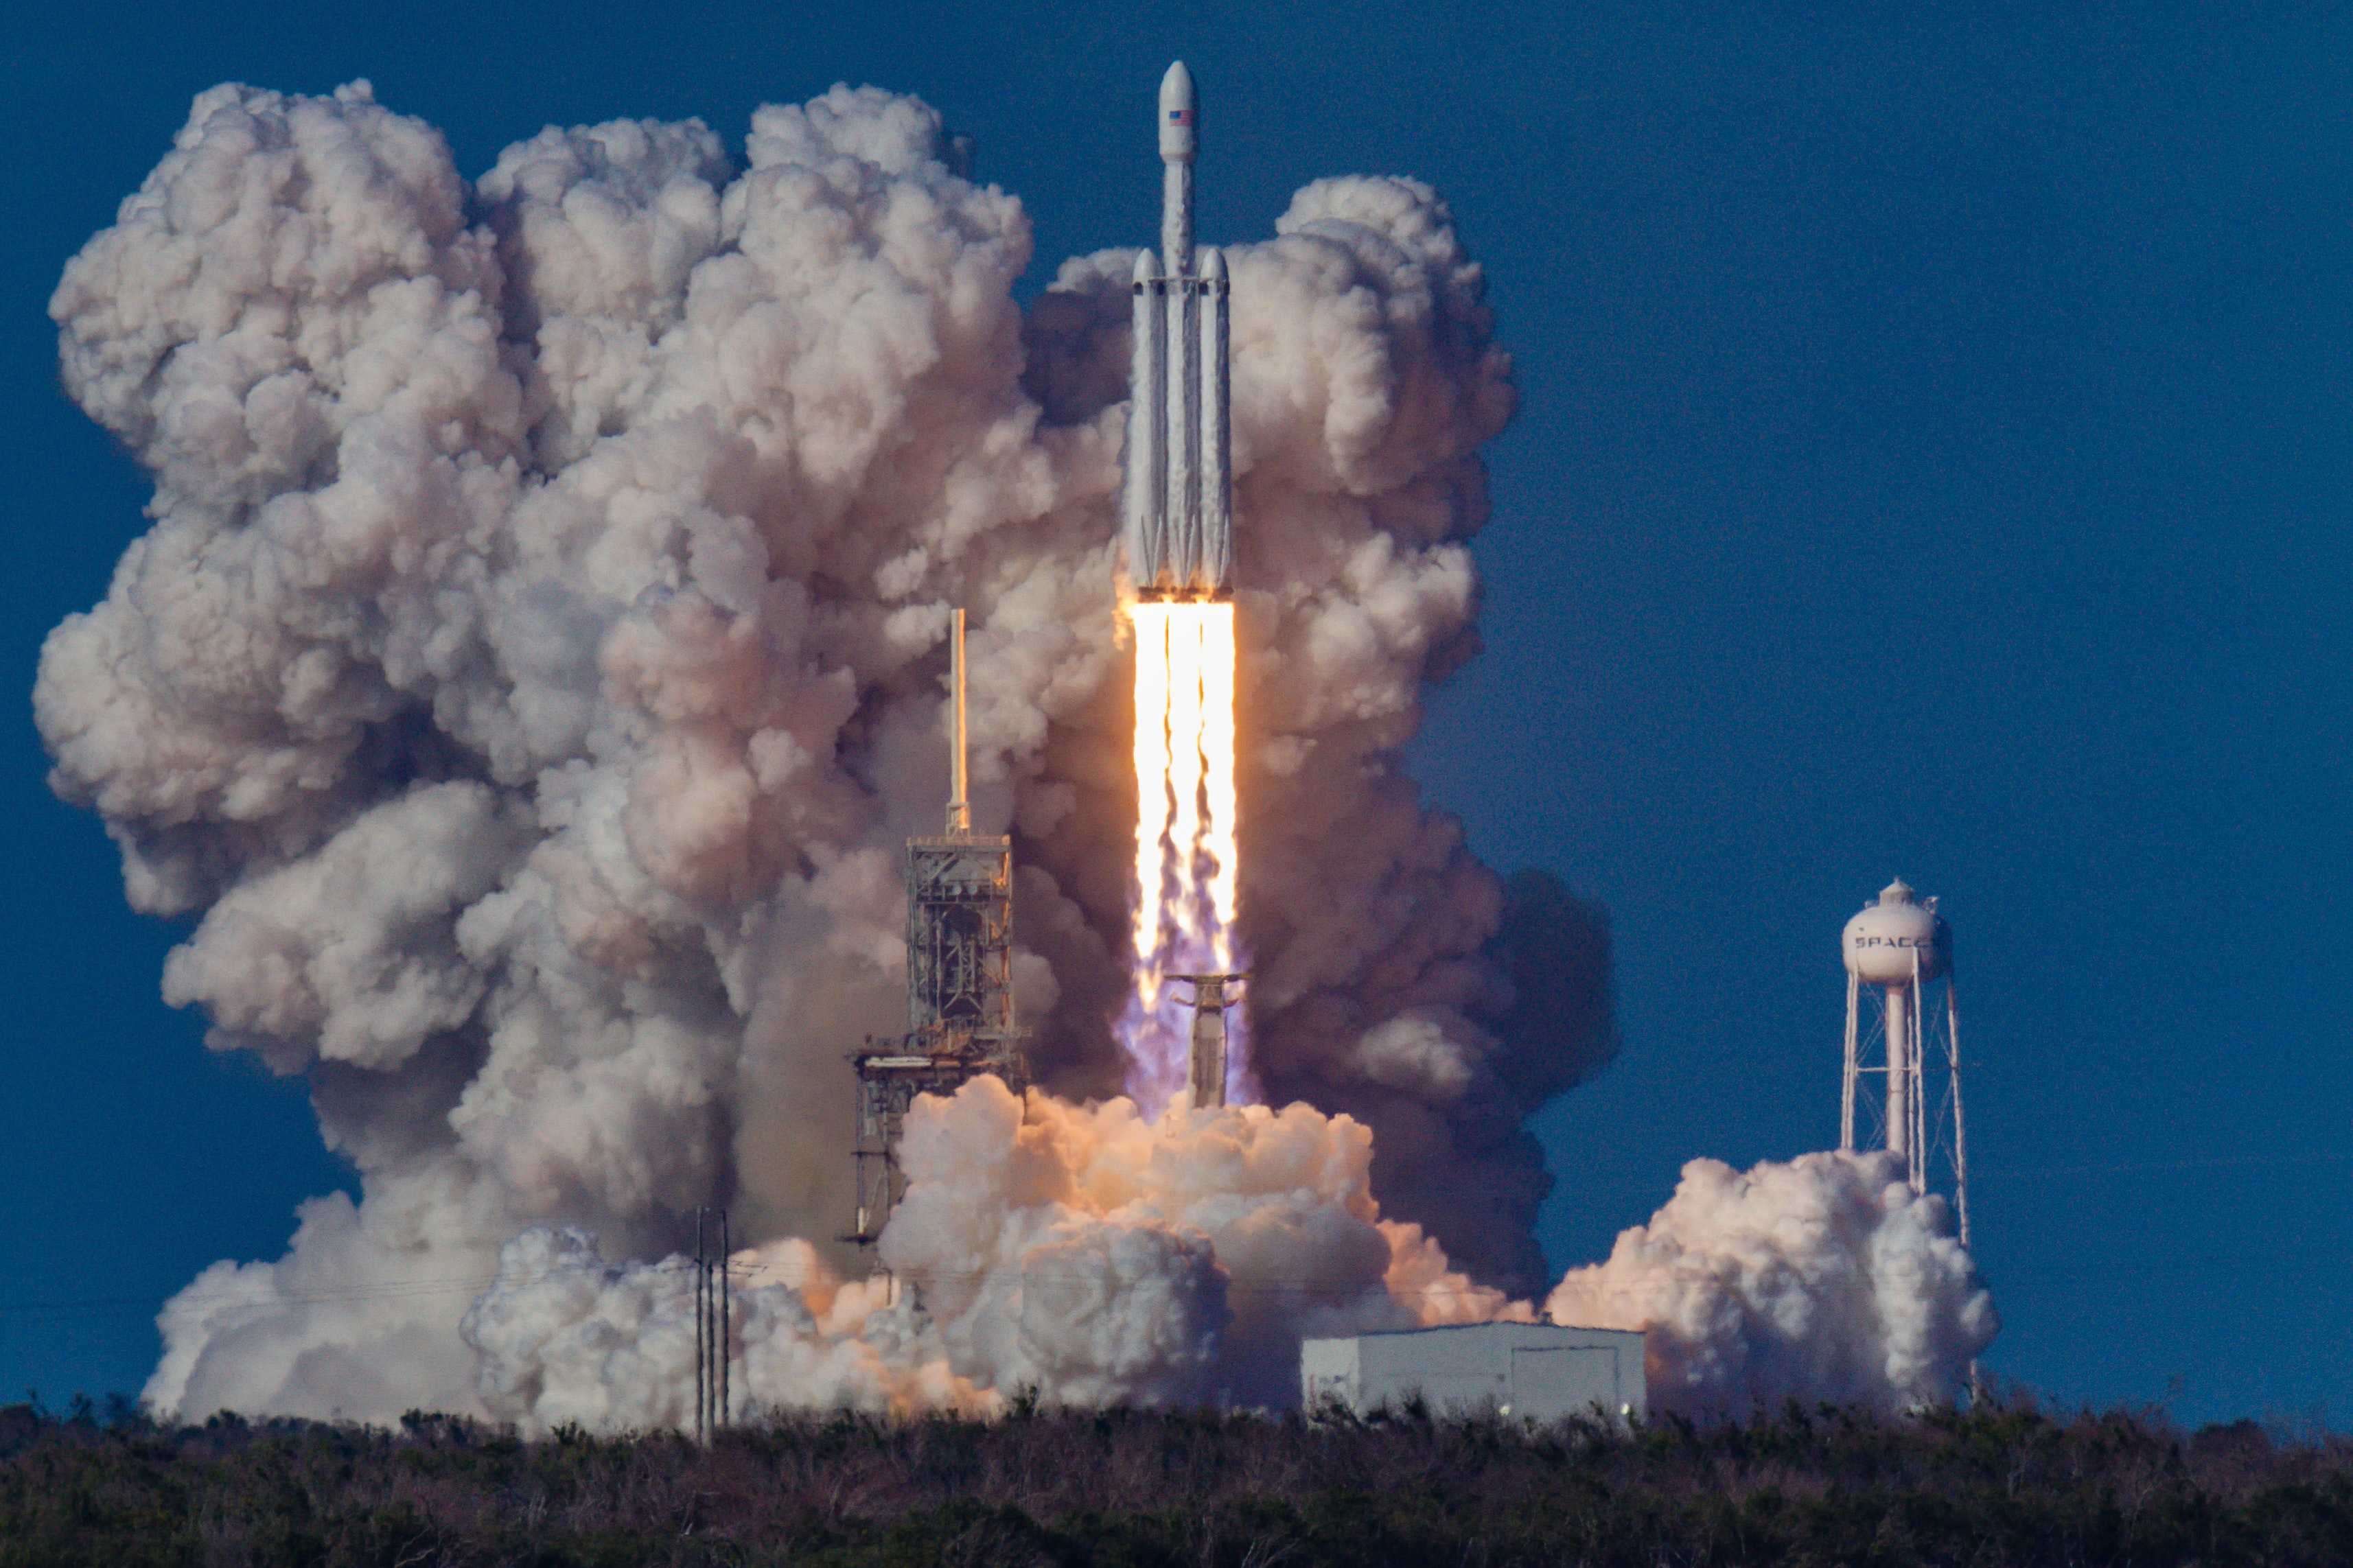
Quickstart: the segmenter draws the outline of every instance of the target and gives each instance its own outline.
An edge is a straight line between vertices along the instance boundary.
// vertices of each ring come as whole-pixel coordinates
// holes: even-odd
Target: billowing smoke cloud
[[[166,1310],[156,1405],[385,1418],[414,1405],[665,1420],[650,1368],[677,1346],[623,1331],[676,1315],[675,1274],[601,1266],[675,1251],[694,1205],[726,1201],[754,1237],[830,1237],[847,1214],[848,1047],[901,1017],[900,839],[935,826],[945,786],[941,647],[950,605],[970,606],[977,817],[1017,835],[1020,994],[1042,1082],[1072,1099],[1113,1089],[1133,786],[1112,562],[1125,362],[1127,252],[1074,259],[1028,311],[1012,296],[1031,248],[1019,203],[952,173],[932,110],[870,89],[759,110],[739,153],[697,122],[546,130],[469,184],[437,132],[353,85],[324,99],[224,87],[202,94],[162,164],[68,268],[53,300],[67,387],[155,477],[152,527],[125,552],[104,601],[52,633],[34,700],[60,792],[102,816],[136,908],[197,921],[166,969],[166,994],[208,1012],[212,1044],[308,1079],[325,1140],[357,1168],[363,1197],[311,1202],[282,1260],[212,1268]],[[1373,1142],[1309,1207],[1347,1215],[1354,1281],[1378,1264],[1371,1194],[1488,1280],[1523,1292],[1541,1282],[1528,1227],[1546,1181],[1524,1114],[1608,1058],[1607,937],[1589,912],[1537,884],[1506,892],[1397,769],[1425,683],[1472,651],[1475,579],[1463,541],[1486,516],[1480,449],[1511,414],[1508,365],[1447,208],[1413,181],[1344,178],[1302,190],[1268,242],[1235,247],[1233,416],[1240,541],[1245,904],[1257,1068],[1274,1100],[1353,1115],[1252,1139]],[[1263,1388],[1277,1335],[1238,1265],[1271,1199],[1113,1195],[1100,1158],[1064,1152],[1070,1193],[1002,1173],[993,1240],[952,1237],[942,1195],[911,1206],[891,1244],[906,1268],[933,1268],[936,1359],[842,1338],[859,1288],[815,1284],[747,1307],[746,1375],[755,1387],[955,1403],[1018,1376],[1098,1394]],[[1167,1311],[1096,1344],[991,1340],[952,1275],[986,1295],[1041,1248],[1024,1331],[1076,1323],[1112,1279],[1161,1279]],[[1103,1151],[1151,1144],[1115,1116],[1033,1102],[1035,1124]]]
[[[936,115],[914,100],[851,89],[756,114],[740,161],[699,122],[544,131],[469,186],[431,128],[378,107],[364,83],[316,100],[226,87],[203,94],[164,162],[69,268],[53,301],[69,390],[155,475],[153,528],[127,550],[104,601],[51,635],[35,698],[59,790],[104,819],[138,909],[198,919],[164,973],[167,997],[207,1011],[211,1043],[307,1079],[325,1139],[358,1170],[363,1196],[309,1202],[284,1258],[211,1268],[167,1308],[153,1404],[382,1419],[419,1405],[550,1425],[655,1426],[686,1419],[692,1281],[675,1258],[696,1205],[729,1203],[744,1233],[736,1385],[751,1405],[987,1410],[1017,1386],[1077,1401],[1290,1400],[1302,1334],[1519,1314],[1543,1278],[1529,1227],[1546,1183],[1525,1116],[1612,1054],[1607,928],[1546,879],[1499,883],[1397,768],[1424,686],[1475,649],[1470,535],[1486,516],[1479,450],[1511,414],[1508,367],[1446,207],[1413,181],[1342,178],[1303,190],[1268,242],[1232,247],[1244,858],[1254,1064],[1272,1104],[1142,1121],[1115,1090],[1134,783],[1112,556],[1126,349],[1128,253],[1074,259],[1027,312],[1010,291],[1031,258],[1019,204],[951,172]],[[1741,1176],[1701,1161],[1662,1215],[1554,1292],[1556,1317],[1651,1326],[1657,1405],[1707,1414],[1787,1394],[1906,1404],[1947,1390],[1993,1321],[1935,1201],[1913,1199],[1880,1163],[1813,1157]],[[817,1247],[848,1215],[849,1047],[902,1018],[901,838],[936,826],[945,790],[940,643],[953,605],[970,606],[977,817],[1017,837],[1018,983],[1044,1093],[1019,1100],[988,1079],[912,1116],[908,1195],[881,1246],[905,1290],[842,1279]]]
[[[756,1249],[735,1259],[743,1321],[733,1387],[745,1408],[994,1409],[1015,1389],[1074,1404],[1286,1403],[1295,1399],[1302,1337],[1530,1313],[1456,1273],[1417,1226],[1380,1219],[1370,1191],[1371,1136],[1360,1124],[1300,1105],[1176,1111],[1147,1124],[1124,1099],[1081,1109],[1032,1091],[1025,1101],[984,1078],[947,1100],[919,1100],[908,1128],[908,1194],[880,1244],[898,1284],[839,1282],[803,1242]],[[576,1229],[529,1231],[504,1249],[499,1280],[467,1317],[464,1334],[480,1353],[482,1401],[492,1413],[538,1431],[566,1420],[618,1427],[686,1424],[693,1364],[692,1279],[681,1259],[616,1268]]]
[[[1697,1417],[1735,1416],[1787,1401],[1853,1403],[1892,1412],[1952,1398],[1968,1364],[1993,1339],[1999,1321],[1940,1196],[1914,1194],[1896,1156],[1814,1153],[1740,1172],[1713,1159],[1689,1162],[1672,1199],[1649,1224],[1622,1233],[1606,1261],[1568,1272],[1546,1302],[1546,1314],[1559,1323],[1646,1329],[1651,1396],[1656,1407]]]
[[[691,1260],[676,1256],[653,1264],[613,1265],[603,1257],[593,1236],[577,1228],[542,1227],[524,1232],[502,1248],[498,1279],[464,1317],[460,1332],[479,1358],[478,1384],[484,1407],[535,1436],[567,1423],[601,1430],[690,1429],[697,1365],[696,1284]],[[848,1408],[899,1414],[930,1410],[987,1415],[999,1401],[953,1373],[919,1316],[889,1306],[881,1281],[840,1281],[806,1242],[787,1240],[736,1255],[728,1328],[731,1410],[748,1415],[770,1408]]]

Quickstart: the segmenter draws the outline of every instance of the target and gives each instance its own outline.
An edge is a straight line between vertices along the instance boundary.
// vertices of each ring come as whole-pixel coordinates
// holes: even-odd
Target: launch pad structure
[[[1189,1048],[1187,1103],[1195,1109],[1223,1107],[1227,1102],[1228,1050],[1226,1010],[1241,1005],[1241,1000],[1228,989],[1248,977],[1242,972],[1212,973],[1175,973],[1166,976],[1168,981],[1191,984],[1195,991],[1190,1004],[1194,1016]]]
[[[1162,166],[1162,257],[1141,252],[1133,269],[1131,398],[1124,465],[1124,554],[1137,599],[1179,606],[1230,602],[1233,567],[1229,374],[1229,279],[1223,256],[1193,244],[1193,180],[1199,105],[1190,74],[1180,61],[1163,76],[1155,119]],[[974,833],[968,797],[964,610],[953,611],[951,668],[954,710],[952,785],[945,833],[906,840],[908,1032],[872,1039],[849,1057],[857,1079],[854,1226],[841,1239],[863,1246],[875,1243],[905,1187],[897,1151],[906,1114],[918,1094],[949,1094],[974,1077],[995,1073],[1018,1091],[1027,1086],[1026,1034],[1018,1024],[1012,984],[1012,857],[1010,837]],[[1166,975],[1194,985],[1189,1098],[1196,1108],[1225,1104],[1229,1008],[1241,1004],[1229,989],[1240,973]]]
[[[906,843],[908,1033],[868,1042],[849,1058],[858,1083],[853,1158],[856,1187],[855,1225],[843,1240],[872,1245],[904,1190],[897,1149],[906,1110],[920,1093],[949,1094],[974,1077],[994,1073],[1018,1092],[1026,1085],[1025,1032],[1018,1026],[1012,984],[1012,855],[1010,836],[973,833],[968,795],[964,609],[952,615],[951,663],[954,710],[951,795],[944,834],[911,837]]]

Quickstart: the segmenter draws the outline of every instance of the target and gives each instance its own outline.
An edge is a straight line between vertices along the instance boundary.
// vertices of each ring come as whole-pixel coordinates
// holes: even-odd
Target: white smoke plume
[[[740,1408],[996,1409],[1016,1389],[1068,1404],[1286,1403],[1295,1399],[1302,1337],[1531,1313],[1456,1273],[1418,1227],[1380,1219],[1370,1192],[1371,1137],[1360,1124],[1300,1105],[1171,1111],[1148,1124],[1124,1099],[1082,1109],[1033,1091],[1024,1100],[987,1077],[945,1100],[919,1100],[908,1128],[908,1194],[880,1244],[899,1284],[894,1300],[880,1280],[842,1284],[804,1242],[751,1249],[733,1261],[742,1325],[731,1372]],[[628,1428],[689,1423],[694,1333],[691,1277],[682,1260],[614,1268],[578,1230],[533,1229],[507,1246],[496,1283],[466,1318],[464,1335],[480,1354],[481,1401],[492,1414],[538,1432],[565,1421]]]
[[[1989,1344],[1999,1326],[1992,1301],[1955,1235],[1945,1200],[1911,1192],[1897,1156],[1820,1152],[1738,1172],[1716,1160],[1690,1161],[1670,1202],[1645,1226],[1622,1232],[1606,1261],[1569,1271],[1546,1301],[1546,1314],[1556,1322],[1646,1330],[1649,1391],[1654,1407],[1696,1418],[1735,1417],[1790,1400],[1862,1405],[1890,1413],[1953,1398],[1970,1362]]]
[[[577,1228],[540,1227],[517,1237],[501,1250],[498,1279],[468,1312],[459,1330],[478,1358],[478,1387],[484,1407],[534,1436],[569,1423],[598,1430],[690,1429],[696,1373],[696,1283],[691,1260],[677,1255],[654,1264],[614,1265],[603,1258],[595,1237]],[[731,1405],[739,1414],[789,1408],[849,1408],[897,1415],[926,1410],[987,1415],[998,1400],[955,1374],[913,1313],[888,1310],[881,1282],[841,1282],[807,1243],[795,1240],[746,1250],[735,1257],[729,1322]]]
[[[736,1386],[752,1405],[983,1409],[1023,1385],[1064,1400],[1292,1400],[1301,1334],[1516,1314],[1543,1281],[1531,1221],[1548,1184],[1525,1115],[1612,1054],[1607,929],[1546,878],[1498,881],[1398,768],[1424,687],[1476,650],[1470,536],[1487,515],[1480,452],[1513,407],[1481,280],[1438,196],[1409,179],[1327,179],[1301,191],[1268,241],[1232,247],[1245,944],[1252,955],[1252,1066],[1272,1103],[1143,1122],[1116,1091],[1134,802],[1128,674],[1113,592],[1130,252],[1073,259],[1027,310],[1012,295],[1031,251],[1018,201],[952,172],[937,115],[915,100],[851,89],[757,113],[740,152],[695,121],[545,130],[469,184],[438,133],[354,85],[321,100],[225,86],[202,94],[162,164],[67,269],[53,300],[67,388],[155,477],[151,528],[127,549],[103,602],[51,634],[34,698],[59,792],[100,815],[137,909],[196,921],[165,968],[165,995],[209,1015],[211,1044],[307,1079],[324,1139],[357,1170],[362,1196],[310,1201],[283,1258],[212,1267],[167,1307],[153,1405],[385,1420],[412,1406],[627,1427],[682,1422],[692,1339],[681,1247],[697,1205],[727,1203],[747,1237]],[[1782,1392],[1908,1400],[1991,1325],[1928,1210],[1813,1175],[1827,1240],[1798,1246],[1756,1203],[1684,1197],[1552,1302],[1590,1321],[1656,1321],[1662,1407],[1721,1408]],[[1016,837],[1018,984],[1043,1089],[1021,1101],[987,1079],[912,1117],[909,1194],[881,1247],[910,1293],[889,1302],[810,1245],[847,1219],[851,1047],[904,1026],[901,839],[936,827],[946,792],[942,644],[952,605],[970,608],[976,825]]]
[[[459,1321],[512,1237],[582,1226],[617,1260],[674,1251],[695,1205],[725,1201],[753,1237],[829,1237],[848,1214],[849,1047],[902,1017],[901,838],[935,826],[945,789],[942,646],[950,606],[970,607],[976,818],[1017,836],[1020,995],[1043,1085],[1073,1099],[1115,1089],[1132,795],[1127,672],[1112,591],[1129,252],[1075,259],[1026,311],[1012,295],[1031,251],[1019,202],[952,173],[937,115],[917,100],[864,89],[758,111],[739,151],[695,121],[545,130],[470,184],[432,127],[379,106],[364,82],[318,99],[227,86],[201,94],[164,162],[68,268],[52,301],[67,389],[154,475],[152,526],[126,550],[104,600],[51,634],[34,698],[58,790],[104,820],[137,909],[196,921],[165,973],[166,995],[209,1014],[212,1043],[308,1079],[324,1139],[357,1170],[362,1197],[311,1202],[283,1259],[212,1268],[166,1310],[154,1405],[385,1418],[414,1405],[488,1409]],[[1348,1111],[1377,1138],[1369,1190],[1490,1281],[1525,1291],[1539,1282],[1529,1223],[1546,1184],[1525,1114],[1609,1055],[1606,936],[1592,913],[1537,884],[1506,892],[1397,768],[1424,685],[1472,650],[1475,578],[1463,541],[1486,516],[1480,453],[1514,401],[1474,265],[1434,193],[1410,180],[1345,178],[1302,190],[1270,241],[1234,247],[1234,420],[1240,542],[1246,938],[1255,957],[1255,1062],[1271,1099]],[[1090,1268],[1201,1269],[1186,1245],[1096,1229],[1068,1242]],[[807,1332],[782,1304],[756,1321],[784,1363]],[[1111,1346],[1066,1384],[1139,1377]],[[492,1380],[576,1409],[575,1383]]]

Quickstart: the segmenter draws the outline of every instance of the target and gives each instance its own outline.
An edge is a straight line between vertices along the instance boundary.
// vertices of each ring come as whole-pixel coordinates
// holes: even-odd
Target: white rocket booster
[[[1125,469],[1125,550],[1129,576],[1144,599],[1211,599],[1230,595],[1231,550],[1228,373],[1229,287],[1223,258],[1214,249],[1195,253],[1192,241],[1192,167],[1197,142],[1197,101],[1192,79],[1181,61],[1165,74],[1158,98],[1159,147],[1164,165],[1163,245],[1166,272],[1148,250],[1138,256],[1134,271],[1132,394]]]

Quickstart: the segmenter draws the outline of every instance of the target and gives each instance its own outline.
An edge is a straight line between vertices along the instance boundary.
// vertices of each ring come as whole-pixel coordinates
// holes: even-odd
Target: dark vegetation
[[[671,1436],[598,1439],[570,1431],[536,1443],[457,1419],[412,1415],[398,1432],[222,1416],[201,1427],[164,1429],[124,1409],[52,1415],[27,1405],[0,1410],[0,1565],[297,1564],[2353,1564],[2353,1442],[2321,1434],[2287,1438],[2247,1422],[2184,1435],[2152,1415],[2046,1415],[2020,1401],[2007,1407],[1890,1421],[1839,1410],[1798,1411],[1722,1429],[1659,1423],[1629,1437],[1576,1426],[1537,1429],[1500,1421],[1434,1422],[1413,1413],[1369,1423],[1190,1414],[1018,1412],[998,1423],[797,1416],[728,1434],[709,1452]]]

